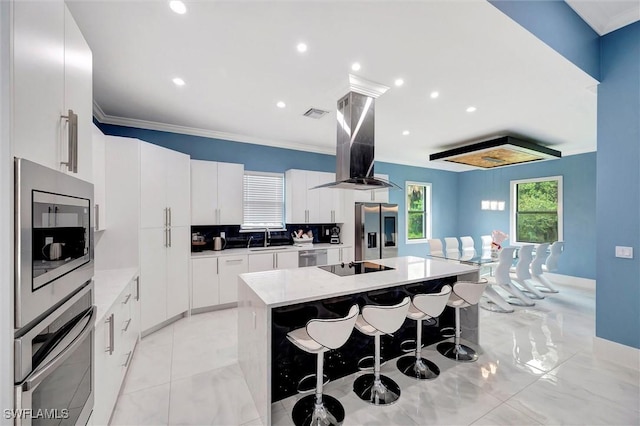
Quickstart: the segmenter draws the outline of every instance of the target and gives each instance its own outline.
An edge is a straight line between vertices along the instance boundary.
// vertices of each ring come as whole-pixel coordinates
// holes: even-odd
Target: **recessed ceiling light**
[[[402,133],[402,135],[406,136],[410,134],[410,131],[406,130],[405,129]]]
[[[432,93],[431,91],[430,97],[433,99],[435,99],[439,97],[439,92],[437,91],[433,91]]]
[[[308,47],[307,46],[305,43],[299,43],[296,47],[298,51],[298,52],[302,53],[306,52]]]
[[[402,86],[404,84],[404,80],[401,78],[399,78],[395,80],[394,84],[398,87]]]
[[[173,0],[169,2],[170,9],[171,8],[175,13],[180,14],[185,14],[187,10],[185,5],[182,1],[178,0]]]
[[[181,78],[177,77],[172,79],[173,83],[178,86],[183,86],[185,85],[185,81]]]
[[[358,71],[362,68],[361,67],[360,63],[356,62],[351,65],[351,69],[354,71]]]
[[[471,113],[471,112],[475,112],[476,111],[476,107],[472,106],[469,106],[466,110],[466,112]]]
[[[286,106],[286,104],[282,101],[280,101],[276,103],[276,106],[279,108],[285,108]]]

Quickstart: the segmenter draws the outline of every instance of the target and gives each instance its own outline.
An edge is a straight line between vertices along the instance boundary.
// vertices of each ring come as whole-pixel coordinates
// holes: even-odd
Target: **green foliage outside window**
[[[516,215],[516,223],[517,241],[523,242],[536,243],[553,242],[558,240],[558,180],[551,180],[549,181],[530,182],[517,184],[516,191],[517,196]]]
[[[425,239],[426,235],[425,218],[426,218],[425,205],[425,187],[421,185],[407,185],[407,204],[408,236],[408,240],[417,239]]]

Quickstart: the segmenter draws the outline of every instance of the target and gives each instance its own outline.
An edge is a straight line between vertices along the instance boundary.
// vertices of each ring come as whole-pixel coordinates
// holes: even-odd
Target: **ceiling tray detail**
[[[553,159],[561,157],[561,152],[538,144],[534,142],[530,142],[510,136],[504,136],[498,138],[448,150],[430,155],[430,161],[438,160],[461,164],[479,168],[488,169],[536,161]]]

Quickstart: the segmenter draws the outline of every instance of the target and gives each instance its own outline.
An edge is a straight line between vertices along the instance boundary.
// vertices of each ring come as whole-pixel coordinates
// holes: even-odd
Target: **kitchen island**
[[[312,312],[318,305],[322,309],[331,303],[337,306],[351,304],[357,298],[384,291],[402,292],[406,286],[433,283],[440,286],[444,283],[451,283],[457,280],[478,280],[480,268],[442,260],[413,257],[397,257],[377,260],[369,262],[394,269],[354,275],[340,276],[318,267],[278,270],[243,274],[239,275],[238,299],[238,359],[262,422],[270,425],[273,391],[274,345],[278,343],[275,335],[282,334],[283,325],[292,327],[291,317],[298,321],[296,326],[303,326],[308,318],[291,316],[282,324],[277,323],[283,312]],[[465,340],[478,343],[478,323],[477,306],[465,309],[462,316],[462,325]]]

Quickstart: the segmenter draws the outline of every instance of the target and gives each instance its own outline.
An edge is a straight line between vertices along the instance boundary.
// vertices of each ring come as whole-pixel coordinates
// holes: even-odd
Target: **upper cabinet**
[[[244,165],[240,164],[195,160],[191,160],[191,225],[241,225],[243,218],[243,189]]]
[[[331,173],[292,169],[285,172],[285,179],[286,191],[285,195],[286,207],[286,222],[295,224],[310,223],[342,223],[344,219],[344,211],[343,191],[339,189],[326,188],[316,189],[310,189],[316,186],[335,181],[335,175]]]
[[[357,202],[389,203],[389,191],[387,187],[386,189],[376,190],[366,190],[362,191],[358,190],[354,191],[354,201]],[[374,176],[388,181],[389,179],[389,175],[379,174],[376,173]]]
[[[71,173],[84,180],[91,181],[92,177],[92,53],[63,0],[32,2],[13,2],[13,53],[12,58],[13,74],[12,78],[13,94],[13,147],[15,156],[22,157],[49,167]]]

